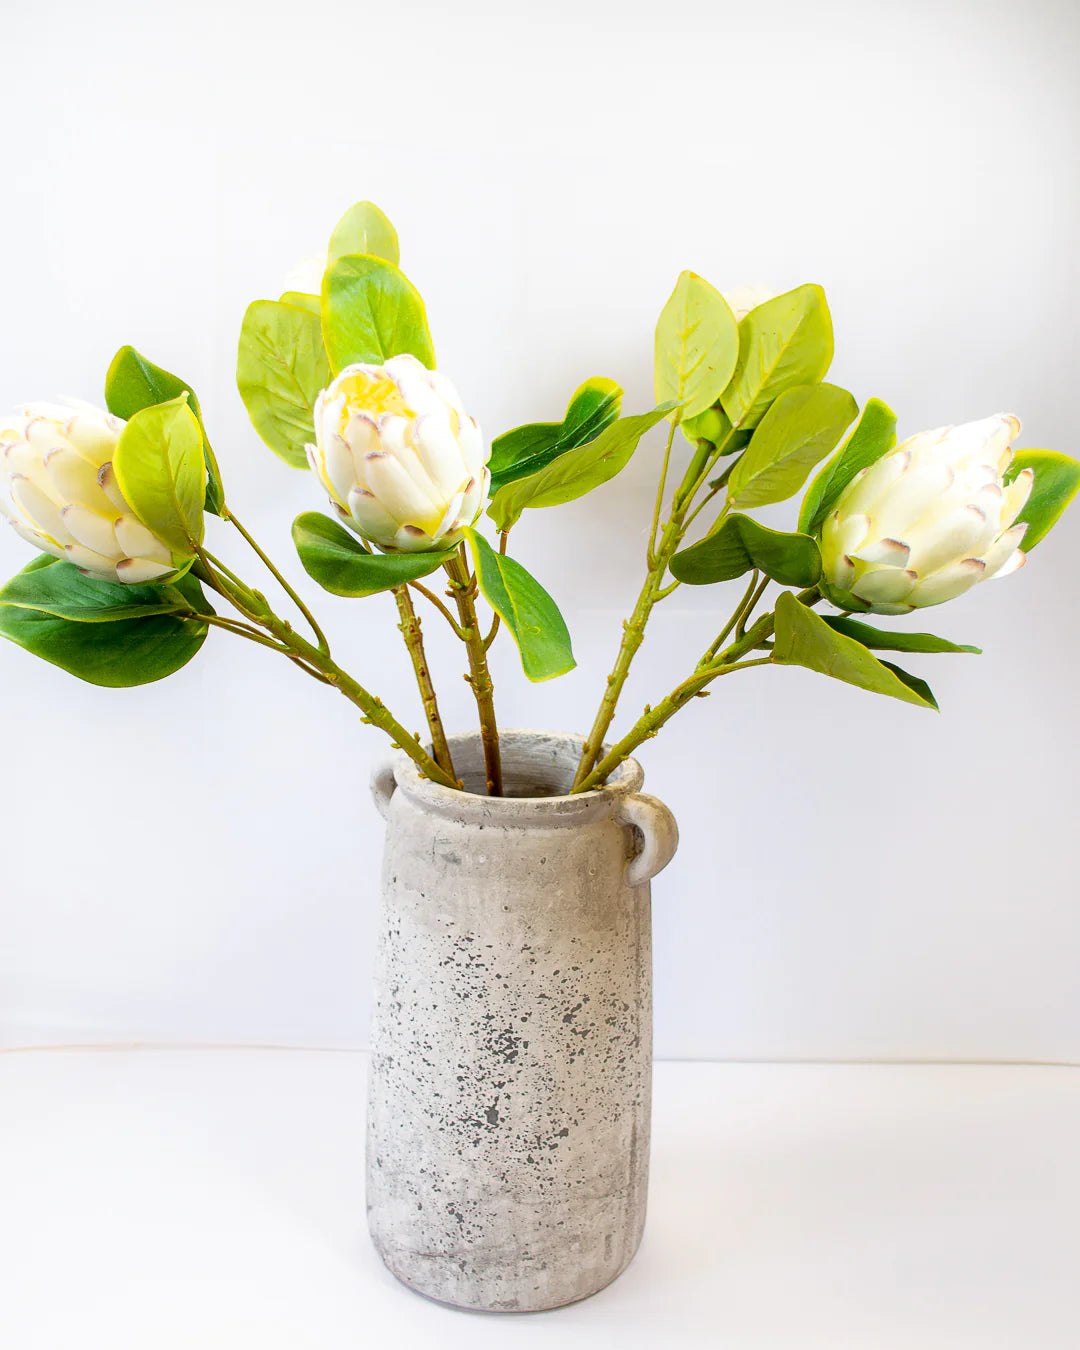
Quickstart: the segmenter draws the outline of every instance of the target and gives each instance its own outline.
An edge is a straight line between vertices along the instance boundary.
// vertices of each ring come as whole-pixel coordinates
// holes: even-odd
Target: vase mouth
[[[611,810],[621,797],[639,791],[645,777],[639,763],[631,758],[623,761],[613,772],[603,787],[571,795],[570,790],[585,742],[581,735],[526,729],[512,729],[499,731],[504,788],[503,797],[487,796],[483,746],[479,733],[450,736],[448,742],[456,773],[464,786],[463,790],[447,788],[423,777],[414,762],[399,751],[392,758],[395,784],[410,797],[444,814],[485,816],[503,819],[590,815]]]

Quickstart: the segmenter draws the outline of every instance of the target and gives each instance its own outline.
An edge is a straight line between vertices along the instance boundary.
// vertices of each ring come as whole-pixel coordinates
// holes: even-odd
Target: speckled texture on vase
[[[642,770],[629,760],[603,790],[573,797],[546,795],[567,790],[580,749],[580,738],[533,732],[502,734],[506,799],[456,793],[421,778],[408,758],[396,754],[376,770],[372,786],[387,827],[369,1098],[368,1205],[372,1239],[391,1272],[418,1292],[455,1306],[490,1311],[536,1311],[571,1303],[603,1288],[627,1266],[643,1236],[648,1172],[651,1069],[651,954],[649,878],[669,861],[678,840],[674,820],[663,804],[639,792]],[[467,789],[483,788],[483,762],[478,737],[452,739],[454,763]]]

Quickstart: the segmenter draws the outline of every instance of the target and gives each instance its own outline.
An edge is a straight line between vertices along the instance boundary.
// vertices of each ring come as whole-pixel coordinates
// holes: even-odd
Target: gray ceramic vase
[[[483,797],[483,759],[478,736],[451,739],[452,755],[466,792],[448,790],[422,778],[408,758],[395,753],[375,771],[372,791],[387,824],[369,1092],[368,1207],[371,1236],[389,1270],[412,1289],[450,1305],[485,1311],[538,1311],[572,1303],[601,1289],[622,1272],[640,1244],[645,1216],[649,1151],[651,1071],[651,975],[650,878],[669,862],[678,843],[675,821],[664,805],[639,791],[644,776],[638,762],[628,759],[602,790],[565,795],[581,750],[580,737],[512,730],[501,734],[506,798]]]

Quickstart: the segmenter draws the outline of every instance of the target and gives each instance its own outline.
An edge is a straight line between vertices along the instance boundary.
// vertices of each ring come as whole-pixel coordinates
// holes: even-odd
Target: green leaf
[[[839,450],[818,472],[805,493],[800,511],[798,526],[802,532],[817,534],[836,501],[857,474],[895,448],[897,417],[890,407],[877,398],[871,398],[864,407],[857,423]]]
[[[323,343],[320,316],[307,309],[278,301],[258,300],[248,306],[241,328],[236,375],[238,389],[255,429],[272,451],[293,468],[308,468],[305,445],[314,440],[313,409],[317,394],[331,382],[330,365]]]
[[[188,383],[151,362],[129,344],[119,349],[112,361],[106,376],[105,392],[106,404],[111,413],[126,420],[142,409],[169,401],[186,394],[188,402],[200,425],[207,476],[205,508],[218,516],[224,504],[224,492],[219,467],[204,426],[198,399]]]
[[[397,268],[375,257],[348,255],[337,260],[327,271],[323,279],[322,312],[323,333],[334,373],[356,362],[379,364],[397,354],[412,353],[428,368],[435,368],[435,357],[423,302],[418,292]]]
[[[833,450],[844,431],[857,415],[858,407],[850,392],[830,384],[813,384],[788,389],[777,397],[755,430],[747,448],[735,465],[729,481],[729,502],[736,508],[755,507],[784,500],[799,490],[812,467]]]
[[[523,510],[564,504],[581,496],[608,481],[619,473],[630,460],[642,436],[675,406],[667,402],[647,413],[624,417],[612,423],[594,440],[564,453],[541,471],[502,487],[494,496],[488,512],[500,531],[510,529],[521,516]]]
[[[877,650],[888,650],[927,653],[956,653],[981,654],[981,649],[974,646],[956,644],[931,634],[902,631],[887,631],[847,617],[835,616],[822,616],[824,621],[835,631],[856,640],[866,647]]]
[[[935,710],[939,710],[939,705],[928,683],[923,679],[908,672],[891,662],[881,661],[880,664],[895,675],[909,690],[916,694],[921,701],[929,705]]]
[[[107,687],[130,687],[157,681],[184,666],[200,649],[209,627],[199,619],[180,616],[187,611],[213,615],[198,583],[190,574],[170,586],[132,586],[88,578],[70,563],[42,554],[0,589],[0,634],[37,656],[90,683]]]
[[[1061,453],[1043,449],[1025,449],[1016,452],[1006,474],[1006,480],[1011,482],[1024,468],[1033,468],[1035,476],[1031,494],[1017,518],[1017,523],[1027,523],[1028,527],[1020,546],[1028,553],[1049,533],[1080,488],[1080,463]]]
[[[738,326],[730,308],[720,293],[701,277],[689,271],[683,271],[660,315],[655,334],[654,384],[658,404],[669,401],[681,406],[682,417],[690,418],[702,413],[719,399],[734,371],[739,347]]]
[[[674,578],[692,585],[710,584],[736,578],[755,568],[783,585],[806,587],[816,584],[821,574],[821,559],[816,541],[803,534],[781,532],[766,528],[747,516],[736,514],[726,517],[716,532],[677,554],[671,559],[670,570]]]
[[[496,438],[492,443],[489,465],[493,492],[507,483],[535,473],[567,451],[592,440],[618,417],[623,390],[615,381],[601,377],[594,377],[580,385],[572,396],[563,421],[522,425]]]
[[[822,380],[834,355],[832,324],[824,292],[818,285],[805,285],[765,302],[749,312],[739,326],[739,350],[736,368],[720,400],[734,426],[756,427],[772,401],[788,389]]]
[[[567,628],[555,601],[519,562],[495,551],[486,540],[472,528],[465,532],[470,545],[480,590],[511,633],[517,645],[525,675],[531,682],[541,682],[566,673],[576,665]]]
[[[201,428],[183,394],[169,402],[142,409],[129,419],[118,441],[113,462],[120,489],[138,519],[172,550],[175,561],[190,559],[203,538],[206,479]]]
[[[371,202],[363,201],[351,206],[337,224],[331,236],[328,251],[328,267],[346,255],[373,255],[397,267],[400,257],[398,237],[395,229],[383,212]]]
[[[799,665],[876,693],[884,694],[921,707],[937,707],[932,698],[915,687],[915,677],[901,677],[897,671],[876,658],[859,642],[834,630],[823,618],[799,602],[791,592],[784,592],[778,598],[775,608],[775,644],[772,654],[773,661],[779,664]]]
[[[306,512],[297,517],[292,528],[292,537],[304,569],[324,589],[336,595],[350,597],[369,596],[426,576],[455,554],[455,549],[432,552],[381,554],[369,551],[358,538],[331,518],[316,512]]]
[[[282,294],[279,298],[280,303],[305,310],[319,318],[321,323],[321,300],[320,296],[302,292],[290,291]]]

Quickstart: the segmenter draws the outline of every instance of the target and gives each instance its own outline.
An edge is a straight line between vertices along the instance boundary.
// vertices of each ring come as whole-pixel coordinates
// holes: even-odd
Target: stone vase
[[[477,735],[451,739],[454,765],[467,790],[458,793],[423,779],[406,756],[395,753],[376,769],[374,798],[387,823],[369,1093],[367,1193],[370,1232],[384,1263],[406,1285],[435,1300],[478,1311],[535,1311],[563,1306],[600,1290],[625,1270],[640,1243],[645,1217],[649,1153],[651,1072],[651,971],[650,878],[668,863],[677,845],[677,825],[665,805],[641,792],[642,769],[628,759],[602,790],[566,796],[583,743],[576,736],[521,731],[501,733],[506,797],[485,797],[482,749]]]

